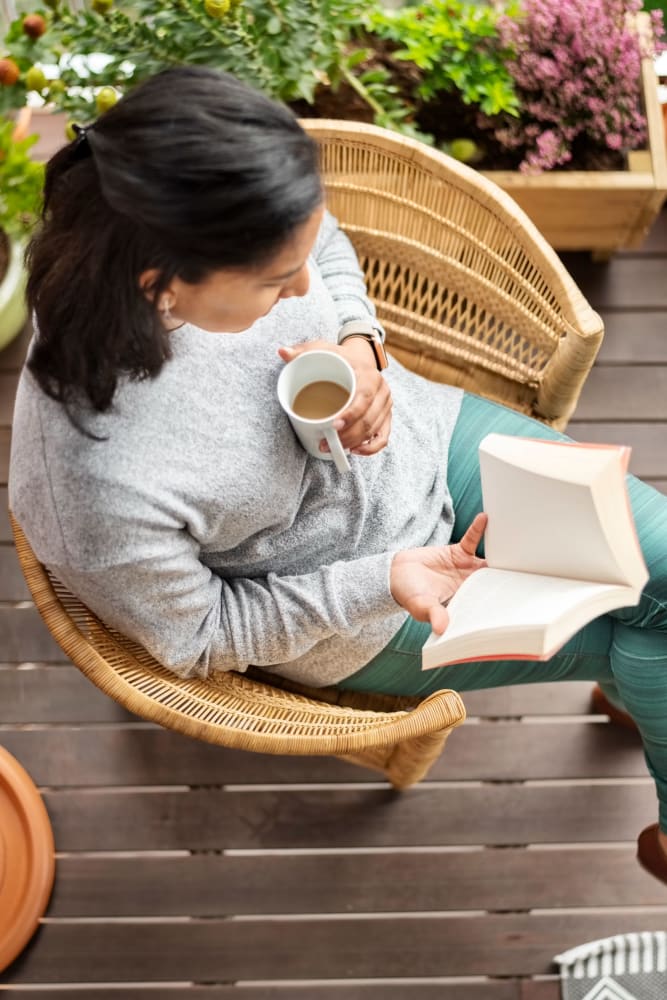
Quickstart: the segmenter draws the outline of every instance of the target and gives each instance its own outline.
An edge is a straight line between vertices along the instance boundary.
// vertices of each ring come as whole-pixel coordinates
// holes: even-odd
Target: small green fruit
[[[99,14],[103,15],[109,12],[109,11],[113,5],[113,0],[92,0],[91,6],[92,10]]]
[[[204,7],[206,14],[214,19],[222,19],[228,14],[231,8],[231,0],[205,0]]]
[[[25,79],[25,85],[28,90],[40,92],[47,86],[47,80],[43,71],[39,66],[33,66],[26,72]]]
[[[74,141],[77,137],[77,133],[74,127],[76,123],[70,120],[66,123],[65,130],[65,136],[70,142]]]
[[[105,86],[97,94],[95,98],[95,102],[98,113],[102,114],[107,111],[117,103],[119,96],[115,89],[109,86]]]
[[[461,162],[466,163],[474,163],[479,157],[480,151],[478,146],[473,140],[465,138],[460,138],[451,141],[448,148],[450,155]]]

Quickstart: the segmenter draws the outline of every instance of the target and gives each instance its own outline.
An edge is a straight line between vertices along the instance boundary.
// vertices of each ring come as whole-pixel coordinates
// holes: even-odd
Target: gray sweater
[[[276,382],[283,365],[277,347],[322,338],[335,344],[340,324],[372,313],[354,251],[331,217],[326,216],[309,263],[311,286],[306,297],[281,300],[268,315],[240,334],[213,334],[187,325],[173,333],[173,357],[154,379],[121,382],[111,412],[80,414],[88,428],[107,440],[92,441],[75,429],[60,404],[46,396],[26,369],[21,378],[15,407],[10,475],[10,505],[39,558],[103,620],[141,643],[161,662],[183,677],[255,665],[316,685],[332,684],[356,671],[383,648],[407,617],[389,593],[392,554],[407,547],[447,543],[454,518],[447,486],[448,445],[460,405],[461,391],[427,382],[392,361],[386,375],[395,401],[389,446],[373,457],[351,456],[352,474],[340,475],[332,464],[306,455],[276,399]]]

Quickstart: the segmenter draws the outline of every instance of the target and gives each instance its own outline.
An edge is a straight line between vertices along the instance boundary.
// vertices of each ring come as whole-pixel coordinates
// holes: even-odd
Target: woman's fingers
[[[345,422],[345,427],[338,432],[343,446],[352,450],[359,448],[371,448],[376,451],[385,446],[388,440],[391,423],[392,400],[390,392],[385,382],[378,376],[381,382],[375,386],[369,386],[356,395],[352,405],[341,415]]]
[[[444,604],[440,603],[433,603],[429,610],[429,620],[433,632],[439,635],[444,633],[449,623],[449,616]]]
[[[485,513],[478,513],[464,534],[459,544],[464,553],[470,556],[474,556],[478,546],[481,541],[489,519]]]

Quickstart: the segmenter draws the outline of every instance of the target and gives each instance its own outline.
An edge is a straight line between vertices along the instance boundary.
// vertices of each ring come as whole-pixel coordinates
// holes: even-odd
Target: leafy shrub
[[[425,103],[441,92],[458,91],[464,104],[480,106],[483,112],[491,115],[504,111],[513,115],[518,115],[519,105],[513,80],[505,65],[512,52],[500,42],[497,24],[500,13],[490,5],[466,2],[462,0],[434,0],[397,10],[370,9],[367,23],[374,34],[397,45],[396,58],[412,61],[422,72],[422,79],[415,93]],[[518,9],[513,2],[505,13],[515,13]]]
[[[113,87],[123,91],[164,68],[183,63],[208,66],[229,72],[272,97],[287,102],[302,100],[312,104],[318,86],[334,87],[352,77],[356,88],[389,125],[405,115],[393,97],[393,88],[376,74],[366,76],[359,66],[364,57],[351,42],[365,14],[365,0],[135,0],[130,4],[114,4],[112,0],[92,0],[92,9],[73,13],[61,0],[50,0],[47,32],[35,39],[26,36],[21,18],[14,20],[5,41],[7,50],[22,72],[14,87],[0,87],[0,107],[18,106],[25,97],[27,74],[35,65],[46,72],[46,86],[38,90],[41,96],[84,121],[96,116],[95,95],[101,87]],[[107,55],[106,65],[80,61],[93,53]]]
[[[36,136],[21,138],[15,137],[15,122],[0,119],[0,230],[11,236],[19,237],[27,233],[37,220],[41,205],[43,178],[43,165],[32,160],[29,151],[31,147],[36,141]]]

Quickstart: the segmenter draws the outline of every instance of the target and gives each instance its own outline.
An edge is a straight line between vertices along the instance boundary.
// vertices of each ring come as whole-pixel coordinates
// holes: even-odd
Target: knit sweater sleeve
[[[339,227],[337,221],[329,212],[325,212],[314,248],[313,255],[323,280],[335,303],[340,325],[353,320],[373,318],[376,326],[384,337],[384,332],[376,316],[375,307],[368,297],[364,276],[355,251],[348,237]]]
[[[245,670],[249,664],[270,667],[296,660],[322,641],[334,636],[350,639],[359,634],[367,624],[400,611],[390,592],[389,580],[392,552],[366,556],[357,560],[335,562],[303,575],[278,576],[272,573],[262,578],[224,578],[214,573],[199,560],[197,543],[189,534],[182,532],[165,537],[162,545],[148,558],[89,571],[66,566],[49,566],[53,573],[104,621],[143,645],[158,661],[181,676],[207,676],[212,670]]]

